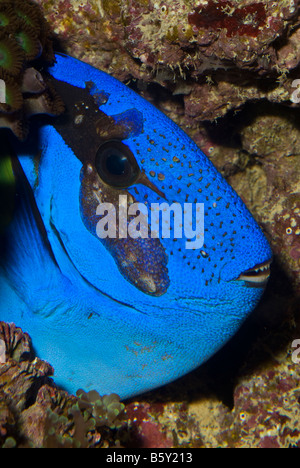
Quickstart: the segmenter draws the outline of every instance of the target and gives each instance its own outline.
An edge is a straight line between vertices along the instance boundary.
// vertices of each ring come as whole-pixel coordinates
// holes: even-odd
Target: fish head
[[[91,296],[99,294],[111,300],[110,315],[115,307],[123,306],[116,339],[127,343],[129,330],[140,330],[142,335],[151,337],[152,343],[164,341],[172,344],[168,355],[176,354],[175,349],[181,349],[185,357],[176,361],[177,372],[170,371],[170,375],[177,376],[205,361],[231,337],[259,301],[268,278],[272,253],[264,234],[242,201],[209,160],[185,132],[155,107],[119,81],[87,64],[62,55],[57,55],[55,64],[49,68],[50,81],[66,102],[66,114],[38,127],[41,152],[36,168],[24,158],[22,164],[35,196],[57,262],[63,274]],[[131,341],[136,343],[139,332],[133,332]]]

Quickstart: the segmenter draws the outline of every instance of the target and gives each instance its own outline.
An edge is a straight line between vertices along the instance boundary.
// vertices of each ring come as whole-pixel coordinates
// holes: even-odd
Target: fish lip
[[[271,259],[260,264],[258,264],[251,268],[241,273],[237,279],[238,281],[242,281],[246,282],[246,286],[261,287],[265,285],[269,278],[270,274]]]

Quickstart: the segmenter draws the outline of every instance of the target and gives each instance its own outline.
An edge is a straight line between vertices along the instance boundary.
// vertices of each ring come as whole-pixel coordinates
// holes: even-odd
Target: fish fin
[[[28,284],[33,293],[35,289],[40,287],[41,281],[43,284],[43,288],[51,287],[51,283],[57,279],[58,268],[48,240],[44,226],[35,202],[32,190],[26,178],[22,168],[16,157],[13,157],[13,169],[16,176],[16,193],[15,210],[13,219],[3,236],[1,245],[0,264],[2,264],[5,274],[12,286],[16,288],[20,294],[24,293],[28,297]]]

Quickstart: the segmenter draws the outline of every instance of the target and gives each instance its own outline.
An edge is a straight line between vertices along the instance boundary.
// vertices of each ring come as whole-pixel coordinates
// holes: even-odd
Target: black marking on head
[[[109,97],[102,95],[100,100],[100,92],[93,97],[90,92],[93,83],[88,83],[85,89],[80,88],[61,81],[50,78],[55,88],[64,99],[66,107],[66,112],[52,123],[79,160],[84,164],[89,162],[94,164],[96,154],[100,146],[108,140],[123,140],[129,138],[130,136],[140,134],[142,130],[142,115],[134,109],[125,112],[114,116],[108,116],[99,109],[99,100],[103,103]]]

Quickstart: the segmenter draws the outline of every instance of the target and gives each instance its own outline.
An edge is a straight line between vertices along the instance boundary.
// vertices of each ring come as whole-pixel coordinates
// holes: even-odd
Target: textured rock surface
[[[186,0],[166,1],[152,0],[148,1],[132,0],[91,0],[87,2],[65,0],[57,1],[40,1],[48,19],[66,51],[79,58],[83,59],[123,80],[140,79],[146,82],[157,82],[175,94],[184,94],[186,116],[199,121],[213,120],[226,114],[227,110],[240,108],[247,100],[267,99],[272,102],[289,102],[294,73],[299,63],[299,50],[298,46],[299,0],[284,0],[280,2],[247,0]]]
[[[35,67],[39,59],[51,63],[54,58],[51,39],[49,37],[51,30],[44,18],[39,6],[30,0],[2,0],[0,4],[0,122],[0,128],[10,129],[20,140],[24,140],[28,134],[29,120],[30,116],[44,113],[52,115],[59,115],[64,109],[64,105],[57,94],[48,85]]]
[[[116,395],[107,396],[102,398],[94,391],[92,395],[83,393],[76,398],[57,388],[50,377],[53,375],[53,368],[47,363],[34,357],[32,349],[30,337],[14,324],[9,325],[0,321],[0,447],[33,447],[90,448],[94,447],[103,448],[119,446],[115,430],[123,425],[118,416],[123,412],[124,406]]]

